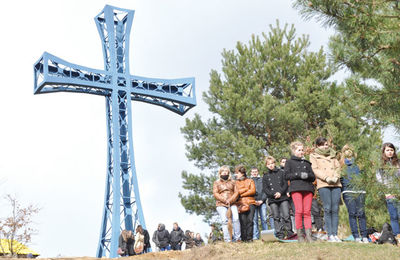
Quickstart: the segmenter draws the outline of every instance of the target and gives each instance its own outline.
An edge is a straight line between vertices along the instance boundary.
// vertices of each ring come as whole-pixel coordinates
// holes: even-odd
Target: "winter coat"
[[[360,174],[360,170],[358,166],[354,163],[354,158],[350,159],[345,158],[344,161],[346,169],[346,173],[345,175],[341,177],[342,190],[343,192],[348,191],[355,191],[351,182],[353,178],[357,178]]]
[[[191,233],[188,229],[185,233],[185,245],[186,243],[185,249],[190,249],[194,247],[195,246],[195,242],[193,237],[192,239],[190,232]]]
[[[310,161],[312,165],[312,168],[317,178],[317,189],[325,187],[341,187],[340,176],[340,166],[339,162],[335,157],[327,156],[320,155],[316,153],[312,153],[310,156]],[[332,184],[328,184],[326,180],[327,177],[335,177],[338,179],[336,183]]]
[[[239,194],[235,184],[235,181],[231,180],[230,179],[225,181],[226,180],[219,179],[214,182],[213,187],[213,194],[216,200],[216,205],[217,207],[222,206],[227,207],[230,205],[235,205],[239,195]],[[228,200],[229,204],[225,204],[224,200]]]
[[[144,229],[143,231],[144,237],[144,251],[146,252],[148,248],[151,248],[150,239],[150,237],[148,231]]]
[[[163,248],[169,245],[170,241],[170,236],[169,232],[165,229],[165,225],[164,224],[160,224],[162,225],[155,231],[153,235],[152,240],[156,245],[157,247],[162,248]]]
[[[254,181],[256,189],[256,192],[255,197],[254,195],[256,201],[263,201],[264,204],[267,198],[267,197],[263,190],[263,178],[261,177],[252,177],[250,178]]]
[[[176,245],[183,242],[185,238],[185,236],[183,231],[179,226],[177,230],[173,229],[170,233],[170,244],[172,245]]]
[[[241,206],[247,205],[247,206],[252,204],[255,205],[255,201],[254,196],[256,192],[256,190],[255,185],[253,180],[248,178],[244,178],[243,180],[236,180],[236,186],[239,193],[239,198],[237,203],[240,210]]]
[[[311,164],[308,160],[294,156],[290,156],[292,157],[286,162],[284,171],[286,180],[290,180],[289,193],[300,191],[309,191],[313,193],[315,192],[315,188],[313,184],[315,177]],[[309,177],[306,179],[301,179],[301,172],[306,172]]]
[[[199,239],[195,238],[194,239],[195,245],[196,247],[200,247],[204,245],[204,242],[202,238]]]
[[[121,248],[124,253],[123,256],[130,256],[135,255],[134,249],[134,245],[135,241],[134,238],[127,238],[126,242],[125,240],[124,240],[122,235],[120,235],[119,238],[119,243],[118,247]]]
[[[268,198],[268,204],[277,203],[290,199],[287,196],[288,187],[288,183],[286,179],[285,178],[285,174],[283,170],[279,168],[276,167],[272,170],[268,169],[268,172],[264,174],[262,181],[263,181],[263,189],[264,193]],[[281,197],[277,199],[274,196],[277,191],[281,194]]]

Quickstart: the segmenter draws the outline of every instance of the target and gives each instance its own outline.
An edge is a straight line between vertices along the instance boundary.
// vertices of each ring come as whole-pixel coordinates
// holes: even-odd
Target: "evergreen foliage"
[[[276,159],[289,156],[289,145],[292,141],[299,140],[305,142],[309,148],[317,136],[327,136],[339,150],[346,143],[353,144],[357,150],[363,150],[369,156],[369,152],[380,144],[381,122],[374,119],[373,114],[368,112],[369,105],[356,90],[364,86],[355,75],[339,85],[330,79],[336,71],[335,66],[327,61],[327,57],[322,48],[317,52],[308,51],[309,41],[308,36],[297,37],[294,26],[280,26],[278,22],[275,26],[270,26],[270,32],[257,36],[252,36],[248,44],[238,42],[235,50],[223,50],[222,55],[222,74],[213,69],[210,74],[210,89],[202,95],[213,116],[206,120],[197,114],[191,119],[186,119],[186,124],[181,130],[186,140],[187,158],[205,173],[198,174],[182,172],[183,187],[189,194],[179,194],[182,204],[188,212],[204,216],[204,221],[213,222],[215,214],[215,201],[212,195],[212,183],[217,177],[216,170],[223,165],[235,166],[240,163],[246,165],[248,169],[252,166],[257,166],[262,173],[264,169],[263,157],[268,154],[273,155]]]
[[[387,125],[392,124],[399,130],[400,124],[400,85],[400,2],[395,0],[297,0],[294,5],[306,19],[315,18],[324,25],[333,27],[336,31],[329,44],[332,60],[339,66],[343,66],[369,83],[368,85],[361,85],[354,89],[370,103],[369,111],[374,113],[375,117]]]

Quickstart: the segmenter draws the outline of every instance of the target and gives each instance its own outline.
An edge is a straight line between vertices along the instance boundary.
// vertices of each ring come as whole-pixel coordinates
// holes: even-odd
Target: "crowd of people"
[[[248,178],[245,165],[237,165],[232,176],[228,165],[223,165],[218,172],[220,178],[213,183],[213,194],[216,200],[216,208],[222,225],[223,241],[228,242],[250,242],[261,237],[259,229],[267,230],[269,225],[278,239],[296,239],[300,242],[312,242],[318,239],[333,242],[343,242],[338,236],[339,214],[339,206],[342,196],[348,211],[349,223],[353,239],[361,243],[369,243],[367,232],[365,210],[365,203],[366,191],[354,185],[353,180],[363,174],[356,162],[356,153],[350,145],[345,145],[339,154],[330,146],[327,139],[319,136],[315,141],[309,160],[305,160],[305,150],[302,142],[294,142],[290,144],[291,155],[290,159],[282,158],[278,168],[275,158],[267,155],[264,162],[267,170],[261,178],[256,167],[252,167]],[[381,167],[376,174],[376,180],[390,190],[395,186],[394,178],[400,178],[400,166],[394,145],[386,142],[382,147]],[[400,203],[395,194],[385,194],[387,207],[391,222],[393,236],[400,236],[399,223]]]
[[[290,158],[281,158],[277,167],[274,156],[267,156],[264,161],[267,170],[261,178],[258,168],[252,167],[248,178],[245,165],[236,165],[233,175],[229,166],[225,165],[218,170],[219,178],[213,183],[213,194],[216,200],[216,210],[219,216],[222,230],[216,225],[211,225],[211,231],[207,241],[211,243],[221,240],[228,242],[250,242],[260,238],[260,230],[274,230],[275,236],[279,239],[296,239],[300,242],[312,242],[318,239],[333,242],[343,242],[338,236],[339,215],[339,205],[342,197],[347,208],[350,228],[354,241],[362,243],[368,243],[365,210],[365,203],[366,191],[354,185],[353,180],[363,174],[356,162],[356,153],[350,145],[345,145],[339,155],[329,144],[326,138],[320,137],[315,140],[315,146],[309,156],[309,160],[305,159],[305,152],[304,145],[298,141],[290,144],[290,149],[292,154]],[[180,250],[203,246],[204,242],[200,234],[189,230],[183,231],[175,221],[170,233],[161,222],[152,236],[152,240],[155,245],[155,251]],[[376,174],[376,180],[389,190],[397,187],[395,179],[400,177],[400,166],[395,147],[392,143],[383,143],[380,167]],[[139,225],[136,229],[135,235],[131,230],[123,230],[119,238],[118,254],[125,256],[137,255],[152,251],[149,233]],[[400,202],[396,194],[385,194],[386,203],[390,219],[392,236],[400,237],[399,217],[400,213]]]
[[[198,232],[195,236],[193,231],[187,230],[184,233],[177,223],[175,222],[170,233],[162,223],[158,224],[157,230],[153,233],[152,240],[155,245],[155,251],[182,250],[184,245],[184,249],[190,249],[196,247],[200,247],[205,244],[200,234]],[[149,234],[147,230],[143,229],[141,225],[138,224],[135,235],[131,230],[123,230],[120,235],[119,242],[118,254],[122,256],[128,256],[144,254],[152,251]]]

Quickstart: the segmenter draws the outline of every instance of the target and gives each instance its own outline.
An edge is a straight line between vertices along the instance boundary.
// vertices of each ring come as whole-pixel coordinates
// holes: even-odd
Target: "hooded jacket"
[[[268,204],[277,203],[284,201],[289,199],[286,194],[288,190],[288,183],[286,179],[285,178],[285,174],[283,170],[279,168],[276,167],[272,170],[268,169],[268,172],[264,174],[263,179],[263,189],[264,193],[268,198]],[[274,196],[277,191],[281,194],[281,197],[277,199]]]
[[[290,180],[289,193],[300,191],[309,191],[313,193],[315,192],[315,188],[313,184],[315,177],[311,164],[308,160],[294,156],[290,156],[292,157],[286,162],[284,171],[286,180]],[[308,176],[305,180],[301,178],[301,172],[306,172]]]
[[[170,241],[170,236],[169,232],[165,229],[165,225],[164,224],[160,224],[159,228],[154,232],[152,240],[156,245],[157,247],[162,248],[163,248],[169,245]]]

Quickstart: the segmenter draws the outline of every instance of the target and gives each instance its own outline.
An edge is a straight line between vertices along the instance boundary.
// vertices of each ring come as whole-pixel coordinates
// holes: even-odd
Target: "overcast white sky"
[[[203,92],[208,89],[210,69],[221,69],[221,50],[234,48],[237,41],[248,42],[252,34],[258,35],[269,30],[269,26],[279,19],[281,24],[295,24],[298,35],[309,34],[311,42],[310,50],[316,50],[327,43],[331,31],[327,31],[314,21],[303,21],[289,0],[183,0],[79,1],[75,0],[63,1],[21,1],[15,0],[2,3],[2,14],[0,18],[1,39],[0,43],[1,61],[0,65],[2,98],[0,105],[1,126],[0,131],[0,196],[8,193],[16,194],[23,203],[35,203],[43,209],[36,219],[39,234],[33,238],[31,248],[40,253],[41,257],[70,256],[95,256],[99,235],[103,201],[106,170],[106,135],[105,102],[103,97],[79,94],[63,93],[33,96],[33,63],[46,51],[70,62],[93,68],[103,69],[103,56],[99,37],[93,18],[108,4],[136,11],[131,35],[130,58],[131,74],[162,78],[195,77],[198,106],[182,117],[163,108],[141,103],[133,103],[133,125],[135,157],[143,209],[148,229],[151,235],[159,222],[165,223],[169,231],[176,220],[184,230],[189,229],[202,234],[210,231],[199,217],[188,215],[179,202],[178,193],[181,189],[181,170],[200,172],[185,158],[184,139],[180,132],[186,118],[191,118],[195,112],[207,116],[207,108],[201,98]],[[5,215],[5,204],[3,200],[0,204],[0,217]]]

